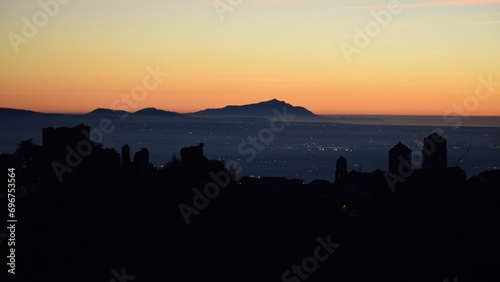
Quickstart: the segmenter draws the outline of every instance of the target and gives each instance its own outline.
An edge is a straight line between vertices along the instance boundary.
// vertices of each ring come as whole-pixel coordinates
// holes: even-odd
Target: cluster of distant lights
[[[500,144],[488,144],[489,148],[498,150],[499,148],[500,150]]]
[[[279,149],[288,150],[296,150],[304,148],[309,152],[314,151],[323,151],[344,152],[352,152],[357,149],[355,146],[344,146],[326,145],[328,146],[317,144],[314,142],[307,142],[302,144],[294,144],[278,145]],[[500,150],[500,144],[488,144],[488,148],[496,150]],[[373,150],[381,150],[385,149],[380,146],[370,146],[366,149]],[[463,146],[453,145],[455,146],[450,146],[450,149],[458,150],[463,148]]]
[[[306,148],[307,151],[310,152],[314,150],[321,151],[331,151],[338,152],[336,151],[347,152],[351,152],[356,149],[355,147],[343,146],[333,146],[335,145],[326,146],[317,144],[314,142],[307,142],[300,145],[285,145],[281,146],[280,145],[281,149],[288,150],[296,150],[300,148],[298,147]]]

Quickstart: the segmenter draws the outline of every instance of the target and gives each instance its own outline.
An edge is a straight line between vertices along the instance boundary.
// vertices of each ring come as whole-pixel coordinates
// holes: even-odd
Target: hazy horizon
[[[328,117],[364,117],[368,118],[375,117],[419,117],[438,118],[443,119],[444,115],[429,115],[423,114],[419,115],[397,114],[372,114],[368,113],[366,114],[352,113],[348,114],[330,113],[318,113],[314,112],[312,113],[319,116]],[[79,112],[49,111],[40,111],[35,109],[29,108],[22,108],[0,107],[6,109],[29,111],[46,114],[59,114],[78,115],[82,115],[87,114],[95,110],[100,109],[119,111],[119,110],[103,107],[99,107],[91,109],[87,111]],[[219,107],[213,108],[200,108],[194,111],[188,112],[178,112],[171,109],[166,108],[150,107],[139,108],[133,111],[128,111],[126,112],[134,113],[142,110],[148,108],[154,108],[160,110],[182,114],[191,114],[200,111],[208,109],[219,109],[223,108],[227,106],[238,106],[249,105],[247,104],[227,104]],[[449,118],[455,117],[459,117],[466,121],[469,118],[500,118],[500,115],[472,115],[469,117],[465,117],[458,115],[450,115]],[[260,103],[258,102],[248,103],[251,104]],[[439,124],[450,124],[445,122],[444,122]],[[294,106],[302,106],[300,105],[291,105]]]

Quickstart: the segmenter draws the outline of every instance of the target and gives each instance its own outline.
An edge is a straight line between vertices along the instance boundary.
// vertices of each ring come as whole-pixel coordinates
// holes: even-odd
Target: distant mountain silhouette
[[[98,108],[86,114],[87,115],[93,115],[97,116],[97,115],[101,116],[120,115],[124,114],[125,113],[131,113],[121,110],[113,110],[102,108]]]
[[[71,116],[83,116],[96,117],[100,116],[115,117],[127,114],[133,117],[154,117],[177,118],[217,118],[219,117],[228,118],[232,117],[237,118],[268,118],[276,115],[274,109],[282,113],[286,106],[286,114],[295,115],[297,119],[330,119],[315,114],[303,107],[298,106],[294,106],[283,101],[272,99],[272,100],[256,103],[236,106],[230,105],[222,108],[212,109],[207,109],[193,113],[183,114],[175,112],[162,110],[152,107],[142,109],[132,113],[121,110],[114,110],[103,108],[98,108],[85,114],[71,114]],[[50,114],[18,109],[0,108],[0,117],[8,117],[17,118],[30,117],[39,115],[52,116],[58,115],[67,116],[67,114]]]
[[[267,118],[275,115],[273,109],[280,111],[285,107],[287,108],[287,113],[293,115],[297,115],[297,118],[303,119],[314,118],[321,118],[305,108],[289,104],[284,101],[280,101],[276,99],[272,99],[272,100],[251,104],[236,106],[232,105],[222,108],[212,109],[208,109],[188,114],[197,117],[262,117]]]
[[[7,108],[0,108],[0,117],[23,117],[21,116],[29,117],[46,115],[50,115],[33,111],[17,109]]]
[[[153,107],[148,107],[150,108],[145,108],[135,112],[131,115],[138,116],[146,116],[165,117],[185,117],[185,115],[176,112],[161,110],[162,109],[157,109]]]

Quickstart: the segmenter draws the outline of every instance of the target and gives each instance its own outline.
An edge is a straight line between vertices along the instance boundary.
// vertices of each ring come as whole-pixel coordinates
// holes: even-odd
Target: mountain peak
[[[288,103],[287,102],[283,100],[279,100],[275,98],[270,100],[261,102],[258,104],[268,104],[276,106],[278,106],[280,105],[294,107]]]
[[[315,114],[305,108],[292,105],[274,98],[270,100],[266,101],[243,105],[234,106],[234,105],[213,109],[208,109],[193,113],[190,115],[201,117],[249,117],[268,118],[275,115],[275,110],[281,111],[283,107],[287,107],[287,113],[298,116],[296,117],[300,119],[318,118]]]
[[[262,102],[265,103],[285,103],[285,101],[281,101],[275,98],[272,99],[268,101]]]
[[[122,110],[114,110],[103,108],[98,108],[86,114],[89,115],[103,115],[118,114],[122,114],[126,112]]]
[[[134,113],[138,113],[153,112],[160,112],[164,110],[160,110],[154,107],[146,107],[148,108],[144,108],[137,111]]]
[[[154,107],[147,107],[149,108],[144,108],[133,113],[133,115],[140,116],[155,116],[174,117],[183,117],[183,115],[175,112],[158,109]]]

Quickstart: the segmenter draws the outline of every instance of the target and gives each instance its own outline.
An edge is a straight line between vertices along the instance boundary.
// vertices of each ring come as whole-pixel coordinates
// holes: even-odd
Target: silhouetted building
[[[397,175],[401,175],[406,173],[411,167],[411,157],[412,151],[406,146],[400,142],[393,147],[393,148],[389,150],[389,171]]]
[[[130,157],[130,148],[127,144],[122,147],[122,154],[121,159],[122,169],[127,169],[130,165],[131,160]]]
[[[441,169],[447,167],[447,156],[446,139],[438,134],[434,132],[423,140],[422,161],[422,169]]]
[[[345,158],[342,156],[337,159],[336,165],[335,178],[335,182],[337,182],[345,180],[348,174],[347,166],[347,162]]]
[[[142,148],[141,150],[135,153],[134,158],[134,164],[138,165],[139,167],[146,166],[149,164],[149,152],[146,148]]]
[[[199,145],[195,146],[186,147],[182,148],[180,153],[181,157],[181,161],[182,165],[186,166],[190,166],[194,164],[200,163],[204,161],[206,161],[206,159],[203,154],[203,149],[204,145],[205,144],[201,143]]]

